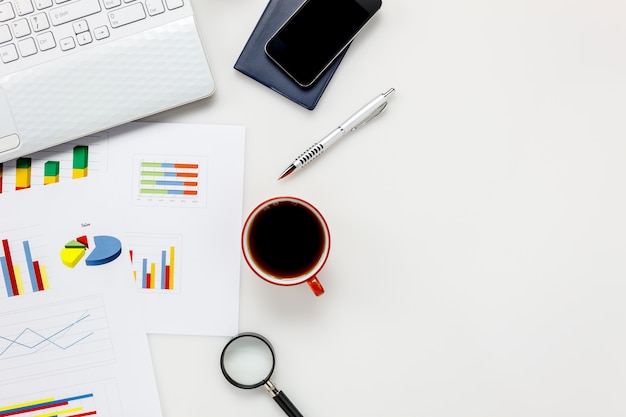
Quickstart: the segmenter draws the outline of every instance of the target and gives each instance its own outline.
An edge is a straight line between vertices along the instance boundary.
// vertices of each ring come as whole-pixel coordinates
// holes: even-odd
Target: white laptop
[[[0,0],[0,162],[8,160],[209,96],[214,92],[214,80],[196,27],[190,0]]]

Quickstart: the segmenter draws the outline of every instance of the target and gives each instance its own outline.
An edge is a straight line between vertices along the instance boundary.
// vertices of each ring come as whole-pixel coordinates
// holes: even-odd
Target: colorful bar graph
[[[80,139],[80,145],[73,143],[68,143],[36,152],[27,156],[0,163],[0,194],[27,189],[33,189],[47,185],[86,177],[95,170],[95,173],[102,172],[103,167],[107,165],[106,159],[107,155],[106,143],[95,141],[96,137]],[[94,143],[85,144],[91,139]]]
[[[44,165],[44,185],[46,185],[54,183],[58,183],[60,178],[60,161],[47,161]]]
[[[20,267],[15,262],[7,239],[2,239],[2,247],[4,256],[0,256],[0,266],[2,270],[7,296],[11,297],[25,294],[26,292]],[[27,269],[32,292],[36,292],[49,289],[49,285],[46,268],[33,258],[30,247],[29,240],[22,241]]]
[[[32,165],[32,158],[18,158],[16,162],[16,182],[15,189],[18,190],[27,189],[31,187]]]
[[[141,263],[141,288],[148,289],[174,290],[175,246],[170,246],[168,255],[168,250],[162,250],[160,262],[150,262],[148,258],[142,258]],[[157,264],[159,272],[157,275]]]
[[[157,195],[188,196],[198,196],[198,190],[199,165],[190,163],[147,162],[141,162],[139,194],[146,195],[152,194]]]
[[[45,412],[42,414],[37,414],[38,417],[49,417],[56,416],[79,417],[95,415],[97,414],[95,409],[93,409],[93,401],[85,401],[93,398],[93,393],[58,399],[51,397],[33,401],[20,403],[4,407],[0,407],[0,417],[17,416],[24,415],[33,416],[33,412]]]
[[[89,152],[88,150],[88,146],[84,145],[78,145],[73,148],[73,163],[72,178],[75,179],[80,178],[87,177],[88,173],[88,156]]]

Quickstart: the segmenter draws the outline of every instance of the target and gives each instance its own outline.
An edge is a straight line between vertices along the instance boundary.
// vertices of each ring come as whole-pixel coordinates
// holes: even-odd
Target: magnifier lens
[[[274,365],[274,356],[270,346],[265,341],[253,336],[241,336],[231,341],[224,351],[222,361],[223,370],[234,383],[243,388],[251,388],[259,386],[265,383],[272,373]]]

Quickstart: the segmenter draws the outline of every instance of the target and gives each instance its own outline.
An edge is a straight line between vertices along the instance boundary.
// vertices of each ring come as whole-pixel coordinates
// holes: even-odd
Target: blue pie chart
[[[85,262],[87,266],[94,266],[103,265],[113,261],[120,256],[122,249],[121,242],[115,237],[103,235],[104,236],[94,236],[95,247],[86,259]]]

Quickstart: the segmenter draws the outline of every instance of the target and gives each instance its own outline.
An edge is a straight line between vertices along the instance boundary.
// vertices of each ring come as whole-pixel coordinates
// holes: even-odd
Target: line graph
[[[0,374],[11,369],[20,369],[20,379],[30,376],[52,374],[91,366],[95,363],[101,364],[113,362],[115,358],[104,302],[101,295],[74,299],[68,302],[45,304],[37,307],[14,310],[5,314],[0,314]]]
[[[72,329],[84,320],[90,317],[89,313],[85,311],[78,319],[50,335],[46,336],[35,330],[27,327],[14,338],[10,338],[0,335],[0,357],[4,356],[9,350],[21,347],[29,350],[33,350],[51,345],[62,350],[69,349],[89,337],[95,333],[91,332],[83,335],[77,335],[68,342],[61,342]],[[32,337],[36,337],[34,341],[29,342],[21,340],[28,340]],[[3,349],[2,346],[5,342],[9,342]]]

